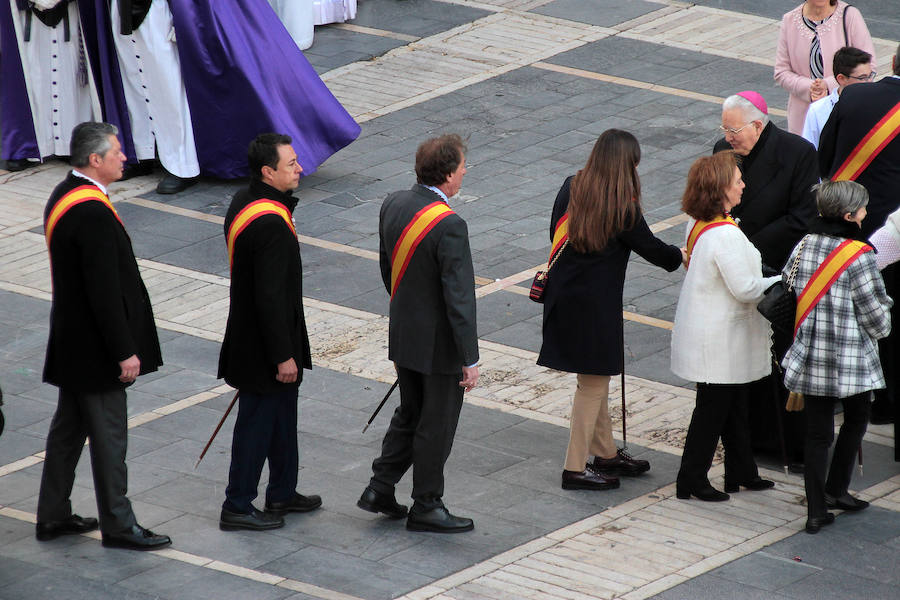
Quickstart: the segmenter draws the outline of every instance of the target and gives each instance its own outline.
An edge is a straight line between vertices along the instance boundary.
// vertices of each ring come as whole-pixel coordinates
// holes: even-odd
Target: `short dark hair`
[[[833,58],[833,73],[836,77],[839,74],[849,77],[852,72],[858,65],[871,63],[872,55],[860,49],[849,46],[845,46],[836,51]]]
[[[103,122],[86,122],[76,125],[72,132],[70,142],[70,163],[74,168],[89,166],[89,158],[91,154],[105,155],[112,145],[108,137],[118,135],[118,130],[114,125]]]
[[[895,75],[900,75],[900,44],[898,44],[897,50],[893,59],[893,71]]]
[[[709,221],[723,214],[724,203],[727,188],[732,183],[737,162],[733,151],[727,150],[708,156],[704,156],[696,160],[689,170],[685,191],[682,198],[682,210],[690,216],[699,221]]]
[[[461,137],[457,134],[447,134],[429,139],[420,144],[417,150],[415,160],[415,169],[418,183],[431,186],[439,186],[446,182],[447,176],[453,173],[462,162],[467,149]]]
[[[261,168],[267,166],[273,169],[277,169],[279,158],[278,147],[284,145],[290,145],[293,139],[288,135],[272,133],[264,133],[258,135],[250,144],[248,150],[248,163],[251,179],[258,181],[262,179]]]

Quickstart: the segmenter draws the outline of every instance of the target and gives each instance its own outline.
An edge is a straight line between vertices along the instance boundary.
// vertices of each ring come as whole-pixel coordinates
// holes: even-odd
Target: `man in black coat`
[[[127,233],[107,195],[107,186],[121,177],[124,160],[114,125],[91,122],[74,127],[70,147],[72,171],[53,191],[45,209],[44,223],[50,256],[53,291],[49,334],[43,380],[59,388],[59,404],[50,426],[37,510],[36,538],[43,541],[65,534],[79,534],[98,528],[98,520],[72,514],[70,497],[84,440],[88,438],[103,545],[141,550],[157,549],[171,544],[170,537],[156,534],[138,525],[126,494],[127,409],[125,387],[134,382],[139,375],[156,371],[162,361],[151,305]]]
[[[290,193],[297,187],[302,170],[288,136],[276,134],[261,134],[250,144],[248,155],[251,178],[249,187],[236,193],[226,215],[224,228],[231,267],[230,309],[220,356],[218,376],[239,390],[238,414],[234,428],[230,471],[219,526],[224,530],[244,529],[261,530],[284,526],[283,514],[289,512],[308,512],[322,505],[318,495],[305,496],[296,492],[298,477],[297,403],[303,368],[312,369],[310,350],[302,302],[302,271],[298,242],[291,215],[298,201]],[[269,464],[269,481],[266,491],[265,513],[253,507],[263,465],[267,459]]]
[[[385,287],[390,295],[389,356],[397,369],[401,398],[383,441],[381,455],[373,463],[373,477],[357,503],[360,508],[398,518],[407,517],[407,508],[396,501],[394,487],[411,465],[413,469],[413,505],[408,514],[406,529],[447,533],[473,530],[473,520],[452,515],[442,503],[444,485],[443,468],[450,452],[462,404],[463,392],[471,389],[478,383],[478,352],[473,270],[466,223],[447,206],[447,199],[458,192],[465,172],[465,146],[458,135],[446,135],[423,142],[417,150],[415,167],[418,183],[409,190],[392,193],[383,203],[380,214],[380,266]]]
[[[818,181],[815,147],[802,137],[780,129],[769,121],[767,104],[760,94],[749,90],[727,97],[723,104],[721,129],[726,136],[715,144],[714,151],[733,149],[737,156],[745,187],[740,203],[731,213],[743,231],[761,254],[763,264],[780,271],[794,247],[807,232],[807,222],[817,213],[812,188]],[[750,406],[751,439],[756,450],[774,450],[780,446],[777,409],[783,423],[784,439],[789,461],[802,462],[803,440],[805,436],[805,420],[797,413],[787,413],[784,408],[787,393],[780,381],[768,377],[751,384],[753,401]],[[774,343],[776,354],[781,357],[790,345],[791,338],[776,336]]]
[[[780,129],[769,121],[766,102],[756,92],[742,92],[726,98],[723,104],[721,129],[726,135],[715,144],[714,152],[733,149],[737,156],[745,187],[740,204],[731,211],[742,230],[762,255],[763,263],[776,270],[781,270],[793,248],[807,232],[807,221],[816,215],[812,186],[819,182],[815,147],[801,137]]]
[[[900,134],[887,141],[886,145],[865,165],[866,148],[855,154],[855,150],[871,131],[889,115],[893,115],[880,135],[893,131],[900,119],[900,46],[891,63],[893,74],[867,86],[850,86],[844,90],[822,132],[819,151],[819,166],[823,177],[854,180],[866,187],[870,198],[867,208],[868,214],[862,225],[863,234],[867,236],[884,224],[888,215],[900,206],[900,196],[897,191],[900,184]],[[900,338],[894,329],[888,337],[880,341],[879,348],[887,385],[886,390],[876,390],[871,419],[873,423],[895,422],[895,460],[900,461],[900,404],[897,400],[897,371],[900,367]],[[896,300],[900,295],[900,265],[895,264],[885,268],[882,272],[888,294]],[[894,324],[900,317],[900,306],[896,301],[891,313]],[[855,160],[848,160],[853,153]]]

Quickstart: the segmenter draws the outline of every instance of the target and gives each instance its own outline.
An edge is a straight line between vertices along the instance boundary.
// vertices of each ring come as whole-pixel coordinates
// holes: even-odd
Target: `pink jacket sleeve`
[[[809,100],[808,91],[813,80],[810,76],[808,63],[809,43],[792,23],[796,9],[785,14],[782,19],[780,27],[774,70],[774,78],[777,83],[792,95]],[[804,55],[797,65],[792,64],[792,54],[797,54],[797,50],[802,43]]]

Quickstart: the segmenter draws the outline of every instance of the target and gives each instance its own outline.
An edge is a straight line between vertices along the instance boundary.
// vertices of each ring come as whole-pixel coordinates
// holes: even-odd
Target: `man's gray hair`
[[[865,187],[857,182],[847,180],[837,181],[825,180],[814,186],[817,208],[821,216],[831,218],[841,218],[848,213],[854,214],[861,208],[868,204],[869,196]]]
[[[735,109],[741,111],[746,123],[758,120],[765,126],[769,121],[768,115],[762,112],[747,99],[739,95],[735,94],[726,98],[722,106],[723,112]]]
[[[77,125],[73,130],[70,143],[70,163],[74,168],[88,166],[90,154],[96,154],[103,156],[108,152],[112,145],[108,137],[118,135],[118,129],[114,125],[103,122],[85,122]]]

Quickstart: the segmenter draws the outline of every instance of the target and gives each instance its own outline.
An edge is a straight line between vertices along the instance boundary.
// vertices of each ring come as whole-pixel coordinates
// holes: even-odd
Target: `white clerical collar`
[[[74,176],[80,177],[87,180],[99,188],[104,194],[108,196],[108,192],[105,186],[101,184],[92,178],[84,174],[73,168],[71,172]]]
[[[438,188],[433,186],[425,185],[423,186],[426,187],[426,188],[438,194],[445,203],[448,203],[448,199],[446,195]]]

